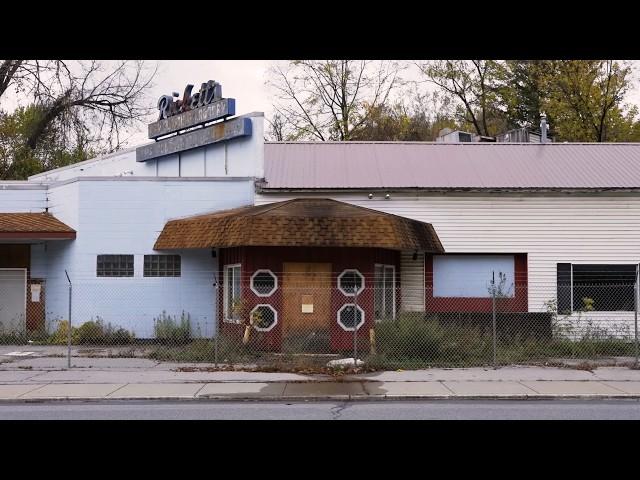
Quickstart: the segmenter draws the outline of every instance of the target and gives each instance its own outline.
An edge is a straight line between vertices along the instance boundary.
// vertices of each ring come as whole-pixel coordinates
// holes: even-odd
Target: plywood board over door
[[[282,330],[285,338],[290,337],[310,335],[314,332],[328,334],[331,312],[331,288],[332,284],[331,275],[331,263],[295,262],[286,262],[283,266],[283,307]]]
[[[25,323],[26,317],[26,298],[27,270],[18,268],[0,268],[0,331],[13,334],[24,334],[26,329]]]
[[[0,317],[20,318],[19,322],[21,326],[17,329],[24,334],[24,317],[26,314],[26,329],[27,333],[44,330],[45,320],[45,294],[44,296],[45,283],[44,279],[39,279],[31,277],[31,244],[0,244],[0,269],[16,269],[25,270],[27,275],[26,288],[26,312],[18,313],[15,312],[15,305],[11,307],[12,313],[7,313],[9,308],[3,304],[4,300],[3,290],[7,290],[5,295],[17,295],[14,290],[11,294],[7,291],[16,288],[16,285],[8,286],[6,276],[0,284]],[[32,285],[40,286],[40,296],[33,296],[31,292]],[[0,321],[0,330],[5,327],[1,325],[9,324],[13,321],[6,318]],[[15,297],[11,302],[16,302]]]

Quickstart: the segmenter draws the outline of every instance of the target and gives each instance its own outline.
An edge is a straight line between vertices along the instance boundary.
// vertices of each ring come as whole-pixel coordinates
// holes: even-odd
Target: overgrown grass
[[[561,339],[557,339],[550,343],[547,352],[550,355],[573,358],[596,358],[602,356],[633,356],[635,352],[634,342],[616,338],[611,338],[595,339],[589,338],[579,340]]]
[[[18,345],[22,344],[27,343],[28,338],[25,334],[8,332],[0,332],[0,345]]]
[[[493,340],[490,334],[483,333],[478,329],[466,327],[442,326],[435,320],[412,316],[401,316],[396,320],[376,324],[377,354],[367,356],[367,364],[378,368],[395,369],[409,369],[433,367],[460,367],[493,365]],[[593,360],[605,357],[634,355],[635,349],[633,341],[608,336],[602,332],[587,332],[581,339],[575,340],[561,337],[551,338],[540,338],[517,336],[499,336],[496,345],[496,363],[502,365],[536,363],[563,358]]]
[[[404,316],[392,321],[381,322],[375,326],[377,354],[368,356],[367,360],[369,364],[387,368],[422,368],[431,366],[446,365],[455,366],[473,364],[484,364],[492,360],[492,345],[491,340],[484,337],[477,329],[454,327],[443,328],[436,320],[428,320],[415,316]]]
[[[69,324],[68,320],[60,320],[57,324],[56,330],[46,339],[44,339],[43,343],[51,344],[56,345],[63,345],[67,344],[69,331]],[[71,327],[71,344],[77,344],[78,340],[78,327]]]
[[[310,354],[300,355],[295,353],[262,351],[253,344],[244,344],[240,336],[221,334],[217,340],[217,355],[216,351],[216,339],[196,339],[184,345],[155,345],[147,357],[160,361],[199,363],[217,363],[221,365],[237,365],[254,366],[261,371],[287,371],[296,370],[301,371],[306,370],[310,371],[324,368],[329,360],[326,355],[316,355]]]
[[[123,328],[114,326],[110,323],[105,323],[99,316],[77,327],[71,327],[71,343],[74,345],[94,345],[98,346],[121,345],[130,345],[135,341],[135,337],[133,333]],[[58,322],[56,330],[49,336],[43,339],[40,343],[55,345],[66,345],[68,341],[69,323],[66,319]]]
[[[148,356],[156,360],[174,362],[203,362],[212,363],[216,361],[219,363],[251,363],[261,356],[260,352],[253,351],[242,343],[241,339],[229,336],[221,335],[218,339],[216,348],[216,341],[212,339],[196,339],[188,343],[178,345],[174,344],[162,345],[156,345],[152,350]]]
[[[79,327],[77,333],[77,340],[79,344],[112,345],[124,345],[131,344],[134,339],[134,335],[126,329],[112,326],[109,322],[106,325],[102,319],[99,318],[86,322]]]
[[[160,361],[217,363],[223,365],[254,365],[260,370],[323,372],[329,359],[330,345],[328,334],[294,336],[283,343],[280,352],[269,352],[275,346],[265,343],[263,337],[254,337],[245,345],[241,334],[221,334],[216,343],[213,339],[192,338],[189,314],[173,317],[163,312],[154,322],[155,339],[149,340],[144,351],[136,351],[138,343],[131,332],[111,325],[98,318],[72,328],[72,344],[89,346],[131,345],[131,352],[119,352],[123,356],[146,356]],[[369,343],[362,338],[359,346],[360,358],[366,361],[366,369],[413,369],[435,367],[443,368],[483,366],[493,365],[493,340],[490,332],[478,327],[443,325],[436,319],[413,313],[399,316],[395,319],[375,324],[376,354],[367,354]],[[588,362],[609,357],[635,355],[634,341],[615,337],[603,329],[584,324],[571,331],[555,331],[552,338],[529,335],[518,336],[501,334],[497,341],[496,360],[499,365],[521,364],[558,363],[562,358]],[[60,321],[52,334],[40,333],[39,344],[67,345],[68,322]],[[0,332],[0,344],[26,344],[27,340],[34,340],[35,336]],[[339,355],[348,357],[353,354],[346,350]]]
[[[154,318],[154,332],[156,340],[160,343],[167,345],[183,345],[189,343],[192,337],[191,333],[190,316],[188,313],[182,312],[180,318],[169,315],[164,311],[156,318]]]
[[[330,336],[328,331],[313,331],[295,335],[287,335],[283,340],[282,349],[283,353],[312,353],[325,354],[331,352],[330,341]]]
[[[412,369],[436,367],[446,368],[482,366],[493,365],[493,338],[479,328],[442,325],[436,320],[414,315],[404,315],[395,320],[376,324],[376,353],[363,356],[367,369]],[[241,335],[221,335],[218,340],[218,351],[216,356],[214,340],[198,339],[182,345],[158,345],[152,351],[149,357],[163,361],[186,362],[216,362],[220,364],[255,365],[259,370],[304,371],[324,371],[329,360],[326,355],[314,355],[313,351],[328,354],[326,337],[317,345],[304,338],[297,338],[283,346],[282,353],[268,352],[253,343],[243,344]],[[562,358],[571,359],[595,360],[604,357],[634,355],[634,342],[613,338],[587,336],[581,340],[572,340],[565,338],[536,338],[532,336],[503,336],[497,340],[496,361],[499,365],[543,363]],[[368,350],[369,345],[360,344],[360,353]],[[351,352],[347,351],[340,356],[349,356]]]

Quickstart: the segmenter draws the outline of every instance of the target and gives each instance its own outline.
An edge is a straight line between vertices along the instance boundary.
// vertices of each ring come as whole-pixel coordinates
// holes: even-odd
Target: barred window
[[[134,273],[134,255],[97,255],[97,277],[133,277]]]
[[[181,259],[180,255],[144,255],[144,277],[181,277]]]
[[[565,314],[577,311],[633,311],[635,307],[635,287],[637,275],[637,264],[583,264],[557,263],[557,308],[559,313]]]

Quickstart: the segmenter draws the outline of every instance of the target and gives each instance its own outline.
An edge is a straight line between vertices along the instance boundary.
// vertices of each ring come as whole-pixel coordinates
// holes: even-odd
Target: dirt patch
[[[337,380],[344,376],[349,375],[369,373],[381,370],[373,367],[362,366],[356,367],[341,366],[339,367],[298,367],[289,365],[275,366],[255,366],[247,368],[242,366],[225,365],[221,365],[217,367],[195,367],[191,366],[185,367],[179,367],[171,371],[180,372],[207,372],[230,371],[243,371],[269,373],[294,373],[304,375],[326,375],[334,377]]]
[[[588,362],[583,362],[574,366],[573,368],[577,370],[589,371],[591,373],[597,368],[596,366]]]

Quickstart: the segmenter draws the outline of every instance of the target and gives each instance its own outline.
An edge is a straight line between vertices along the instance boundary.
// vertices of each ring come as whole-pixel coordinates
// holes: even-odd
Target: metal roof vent
[[[451,143],[466,142],[473,142],[474,140],[472,133],[461,131],[454,131],[448,128],[446,128],[441,130],[439,135],[436,139],[437,142]]]
[[[543,143],[547,143],[547,129],[548,127],[546,119],[546,115],[543,111],[541,114],[541,121],[540,125],[541,131],[541,137],[540,142]]]

